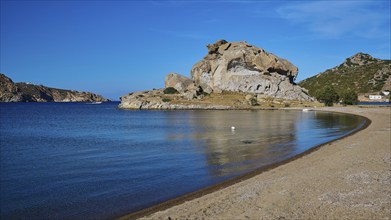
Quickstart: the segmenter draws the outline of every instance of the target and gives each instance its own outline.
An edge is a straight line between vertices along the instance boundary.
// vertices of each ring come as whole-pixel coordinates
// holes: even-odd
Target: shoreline
[[[278,172],[281,167],[293,167],[292,163],[300,163],[307,160],[312,157],[323,157],[319,151],[324,151],[324,149],[337,144],[342,141],[346,140],[357,139],[357,133],[361,133],[371,127],[372,115],[365,114],[371,111],[379,111],[389,116],[390,109],[386,108],[355,106],[357,107],[339,107],[317,108],[310,110],[337,112],[352,114],[366,118],[366,122],[361,128],[354,131],[350,134],[332,141],[314,147],[309,150],[284,161],[260,168],[251,172],[227,181],[211,186],[189,194],[184,195],[145,209],[121,217],[118,219],[136,219],[144,217],[146,219],[204,218],[210,219],[221,218],[238,218],[237,215],[230,215],[225,211],[219,214],[222,209],[211,206],[204,208],[202,204],[212,204],[216,206],[229,206],[231,210],[237,210],[237,212],[246,212],[254,207],[246,207],[238,208],[238,204],[234,202],[224,202],[228,199],[230,201],[230,197],[237,196],[241,197],[242,195],[235,193],[241,185],[246,184],[251,188],[256,180],[272,173]],[[215,194],[222,195],[225,199],[218,200]],[[252,213],[265,213],[266,210],[261,209]],[[272,198],[258,197],[266,202]],[[384,209],[386,213],[391,213],[391,207]],[[214,209],[214,215],[205,214]],[[305,217],[305,216],[290,216],[290,218]],[[268,216],[264,218],[272,217],[276,218],[280,216]],[[256,192],[248,192],[251,194],[260,194]],[[281,214],[282,210],[275,212]],[[245,215],[243,218],[250,217]],[[296,108],[287,108],[291,110]],[[310,216],[312,218],[317,216]],[[315,167],[311,169],[317,169]],[[335,217],[341,217],[339,215]],[[349,215],[348,217],[353,217]]]

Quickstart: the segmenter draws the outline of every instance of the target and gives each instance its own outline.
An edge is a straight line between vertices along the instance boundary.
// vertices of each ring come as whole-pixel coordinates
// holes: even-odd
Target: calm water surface
[[[360,103],[356,103],[359,105],[391,105],[391,102],[358,102]]]
[[[104,103],[100,105],[94,105],[82,103],[1,103],[0,108],[0,122],[1,164],[0,189],[1,219],[110,219],[234,177],[263,166],[286,159],[317,145],[346,135],[364,124],[363,119],[354,116],[334,113],[287,111],[129,111],[115,109],[118,103]],[[232,131],[230,126],[235,126],[236,130]]]

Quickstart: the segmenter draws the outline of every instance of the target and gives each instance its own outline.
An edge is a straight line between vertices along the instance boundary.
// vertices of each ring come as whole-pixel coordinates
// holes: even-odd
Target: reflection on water
[[[233,176],[273,163],[277,162],[302,152],[309,148],[325,142],[332,137],[336,138],[348,131],[352,130],[362,122],[357,120],[354,116],[342,114],[317,112],[283,111],[191,111],[187,112],[182,112],[182,118],[175,115],[168,114],[167,121],[168,124],[180,124],[185,123],[188,130],[175,130],[167,131],[167,140],[189,139],[193,142],[193,146],[205,156],[208,169],[211,175],[216,177]],[[236,129],[234,130],[230,129],[233,125]]]
[[[295,136],[295,130],[294,121],[296,120],[294,114],[281,114],[275,111],[267,111],[262,113],[251,111],[243,111],[241,112],[205,112],[197,117],[193,116],[190,122],[200,129],[194,133],[192,139],[195,143],[194,145],[200,147],[205,155],[210,172],[215,176],[223,176],[241,173],[244,171],[269,163],[282,155],[289,155],[293,147],[290,143],[294,142]],[[232,133],[231,126],[237,128]]]
[[[333,129],[338,132],[342,132],[347,131],[352,128],[350,127],[352,126],[356,126],[356,124],[361,122],[357,120],[357,118],[351,115],[334,113],[333,114],[322,112],[314,112],[315,116],[314,118],[317,122],[316,128],[319,129],[327,128],[328,129]]]
[[[89,105],[73,103],[9,103],[0,105],[0,141],[1,145],[0,164],[0,219],[111,219],[205,187],[282,160],[293,156],[319,144],[335,139],[359,127],[364,122],[357,117],[341,114],[317,112],[286,111],[282,110],[272,111],[118,111],[115,104]]]

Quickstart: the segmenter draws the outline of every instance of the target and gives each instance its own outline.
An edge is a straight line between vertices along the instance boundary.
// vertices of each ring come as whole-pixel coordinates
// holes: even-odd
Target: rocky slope
[[[68,90],[52,88],[47,87],[40,85],[35,85],[27,83],[15,83],[9,78],[3,74],[0,74],[0,102],[98,102],[109,101],[109,100],[99,95],[87,92],[83,92]]]
[[[298,68],[288,61],[283,59],[245,42],[228,42],[224,40],[220,40],[213,44],[207,45],[208,53],[204,58],[193,66],[190,73],[191,79],[176,73],[169,73],[165,79],[165,86],[166,90],[155,90],[138,93],[131,93],[121,97],[121,101],[120,108],[137,109],[150,109],[217,108],[221,109],[232,108],[234,103],[243,108],[260,105],[267,100],[273,102],[271,99],[278,99],[280,103],[285,102],[282,100],[313,101],[313,98],[308,95],[305,90],[295,84],[294,81],[298,73]],[[234,98],[225,102],[210,102],[217,94],[223,94],[222,99]],[[169,88],[175,88],[172,92],[168,91]]]
[[[382,91],[391,91],[391,60],[385,60],[377,59],[365,53],[357,53],[351,57],[347,58],[342,64],[326,71],[304,80],[299,83],[300,86],[308,89],[310,95],[315,96],[317,92],[322,90],[325,86],[332,86],[339,94],[347,90],[352,90],[359,94],[370,94],[368,93],[376,94]]]

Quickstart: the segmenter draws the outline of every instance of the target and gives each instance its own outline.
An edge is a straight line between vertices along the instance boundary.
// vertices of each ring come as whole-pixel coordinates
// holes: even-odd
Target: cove
[[[352,115],[313,111],[305,112],[293,110],[253,111],[240,110],[230,111],[207,110],[165,111],[132,111],[118,110],[115,103],[106,103],[99,105],[89,105],[81,103],[0,103],[1,179],[1,219],[87,219],[112,219],[215,184],[222,182],[287,159],[304,152],[320,144],[340,138],[357,130],[365,124],[365,119]]]

